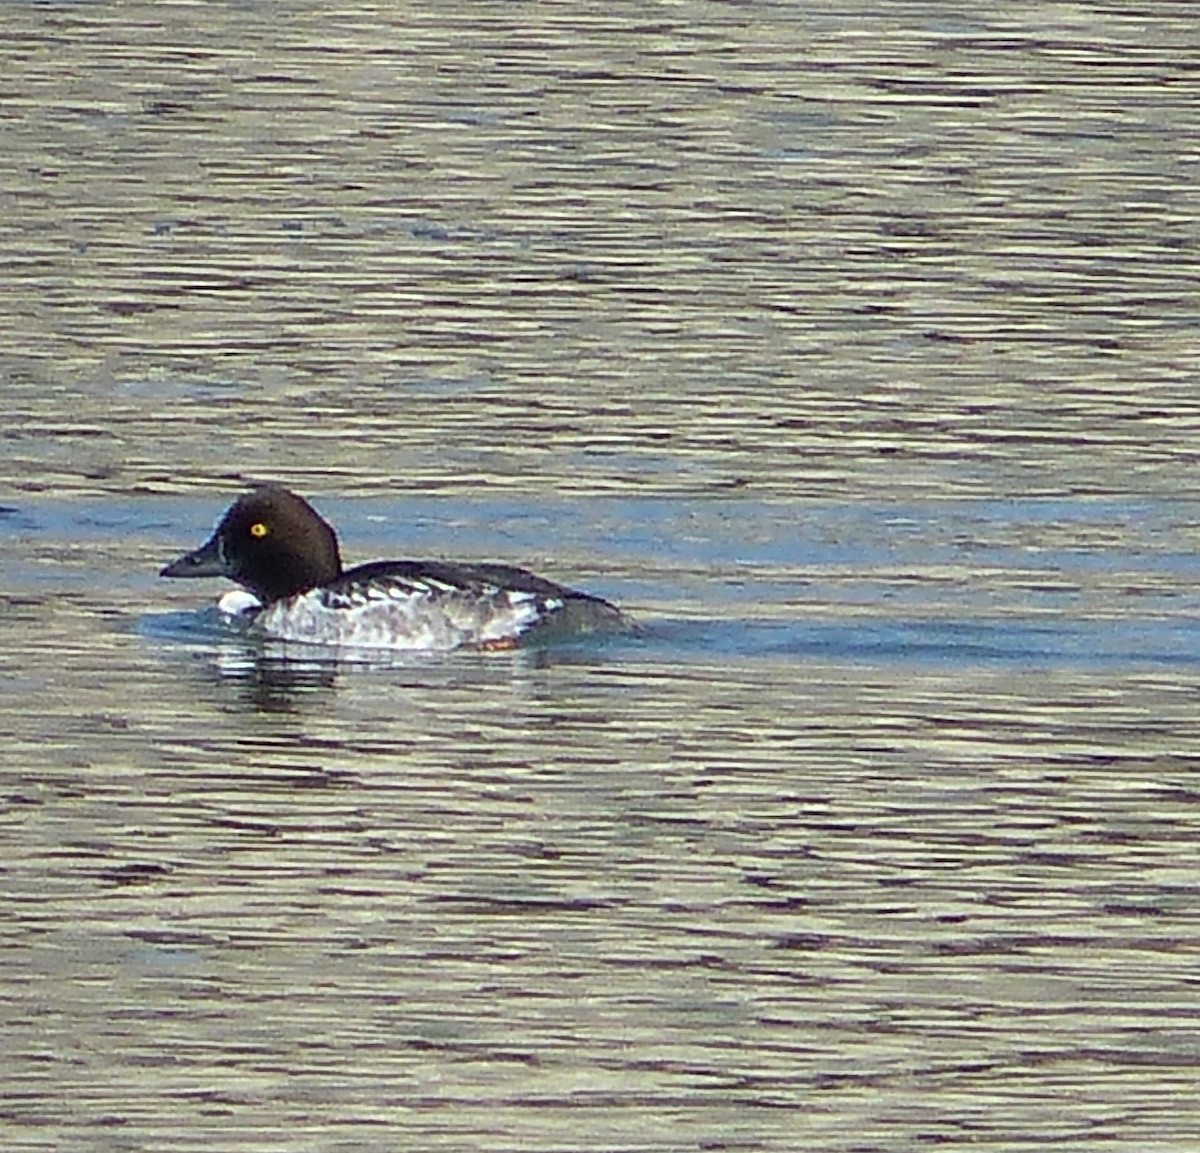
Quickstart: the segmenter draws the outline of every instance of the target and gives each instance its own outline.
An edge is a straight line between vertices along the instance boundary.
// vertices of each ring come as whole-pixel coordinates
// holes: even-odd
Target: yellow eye
[[[250,526],[249,531],[254,538],[261,539],[267,536],[269,531],[268,526],[261,522],[256,522]]]

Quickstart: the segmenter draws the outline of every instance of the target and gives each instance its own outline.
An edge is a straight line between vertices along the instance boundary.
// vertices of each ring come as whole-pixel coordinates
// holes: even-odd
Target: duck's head
[[[343,572],[335,530],[303,499],[281,486],[261,485],[240,497],[225,515],[208,541],[201,547],[178,558],[161,571],[161,576],[179,578],[226,576],[253,593],[264,605],[336,579]]]

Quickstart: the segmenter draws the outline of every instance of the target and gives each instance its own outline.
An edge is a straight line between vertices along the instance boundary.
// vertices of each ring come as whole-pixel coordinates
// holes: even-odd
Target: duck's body
[[[282,487],[262,485],[241,497],[228,511],[207,543],[161,570],[168,577],[227,576],[255,597],[238,601],[238,615],[266,638],[339,647],[412,650],[448,650],[462,647],[509,648],[539,634],[621,630],[630,627],[627,619],[610,603],[549,581],[518,567],[500,564],[402,560],[374,562],[343,570],[335,532],[306,501]]]

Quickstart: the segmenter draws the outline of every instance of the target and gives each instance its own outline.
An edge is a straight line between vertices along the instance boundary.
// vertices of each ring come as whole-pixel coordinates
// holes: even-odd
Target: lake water
[[[907,1150],[1194,1150],[1199,1129],[1200,464],[1197,37],[1189,4],[1031,4],[967,15],[938,4],[685,3],[366,6],[4,4],[0,46],[1,171],[0,589],[0,1144],[6,1150]],[[617,601],[645,626],[639,635],[526,651],[340,663],[266,655],[220,629],[212,608],[221,583],[159,581],[161,564],[201,541],[248,478],[281,479],[311,498],[339,529],[348,561],[410,555],[505,559]]]

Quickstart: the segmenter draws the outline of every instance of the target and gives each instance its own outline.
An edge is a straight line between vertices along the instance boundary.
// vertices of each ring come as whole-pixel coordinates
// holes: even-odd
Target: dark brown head
[[[306,501],[283,487],[265,484],[241,496],[225,515],[212,536],[202,547],[177,559],[161,571],[163,577],[227,576],[251,592],[265,604],[334,580],[343,571],[335,532]]]

